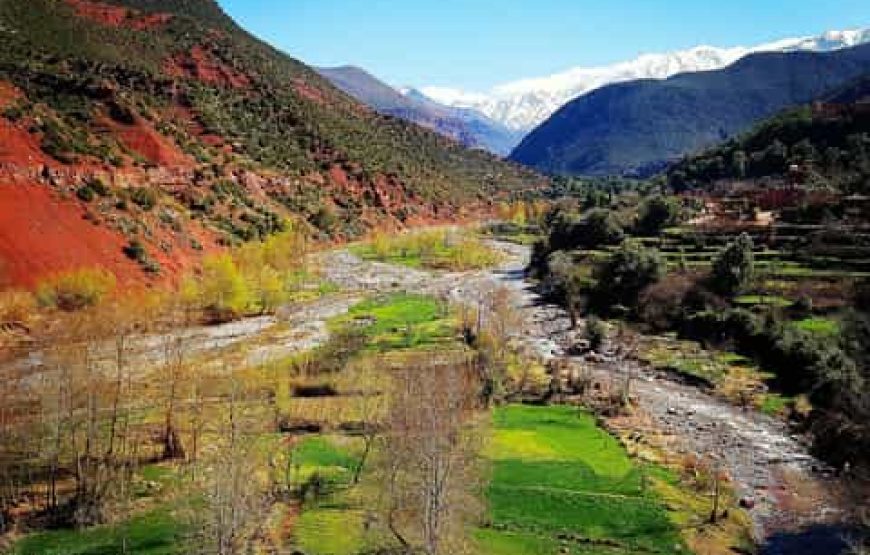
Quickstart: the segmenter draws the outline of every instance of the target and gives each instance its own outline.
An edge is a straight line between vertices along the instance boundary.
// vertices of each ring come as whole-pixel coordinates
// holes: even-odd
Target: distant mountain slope
[[[670,167],[667,173],[669,184],[677,190],[705,187],[721,180],[742,180],[763,178],[796,179],[808,184],[830,187],[849,193],[870,194],[870,73],[811,104],[789,109],[760,123],[750,131],[696,155],[689,156]]]
[[[471,109],[452,108],[438,104],[417,91],[410,90],[403,94],[384,83],[362,69],[352,66],[316,69],[337,87],[380,113],[400,118],[425,127],[458,141],[465,146],[473,148],[483,148],[497,154],[505,156],[518,144],[522,134],[513,131]]]
[[[553,75],[516,81],[499,85],[487,92],[477,93],[442,87],[422,87],[423,93],[444,105],[474,109],[514,130],[527,132],[539,125],[569,101],[608,84],[643,79],[662,79],[681,73],[720,69],[751,53],[805,51],[823,52],[856,46],[870,41],[870,28],[839,31],[829,31],[821,35],[786,39],[754,46],[721,48],[712,46],[700,46],[676,52],[643,54],[632,60],[596,67],[576,67]]]
[[[0,266],[15,282],[32,284],[40,275],[77,264],[69,249],[79,241],[115,247],[89,249],[83,264],[98,260],[124,278],[157,279],[156,267],[124,254],[121,247],[135,240],[157,261],[165,277],[197,262],[202,252],[280,232],[289,217],[331,238],[351,237],[372,228],[450,219],[485,206],[500,195],[540,185],[541,177],[482,151],[471,150],[428,130],[374,112],[340,91],[312,69],[251,36],[225,15],[214,0],[0,0],[0,202],[5,210],[21,210],[28,206],[41,217],[26,234],[19,230],[20,218],[0,217]],[[39,263],[28,253],[39,251]],[[39,246],[26,242],[39,236]]]
[[[750,55],[722,70],[683,74],[664,80],[641,80],[607,86],[574,100],[527,136],[512,154],[510,158],[543,171],[558,174],[608,174],[645,173],[669,161],[711,145],[746,130],[756,122],[786,107],[808,102],[822,94],[870,70],[870,44],[826,53],[793,52],[789,53],[766,53]]]

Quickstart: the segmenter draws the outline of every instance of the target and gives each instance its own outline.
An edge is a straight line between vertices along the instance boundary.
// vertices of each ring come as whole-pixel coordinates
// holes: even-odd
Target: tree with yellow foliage
[[[247,310],[250,304],[250,291],[246,282],[232,257],[228,253],[206,257],[203,262],[203,269],[201,285],[201,296],[203,307],[210,312],[212,317],[219,320],[229,319],[242,314]]]

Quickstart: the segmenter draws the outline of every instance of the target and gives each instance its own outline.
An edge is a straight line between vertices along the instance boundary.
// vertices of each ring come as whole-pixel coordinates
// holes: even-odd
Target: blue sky
[[[574,66],[604,64],[629,59],[640,53],[665,51],[705,44],[720,46],[750,45],[784,37],[815,34],[827,30],[870,25],[870,3],[866,0],[370,0],[218,0],[222,7],[248,30],[281,49],[311,65],[357,64],[394,85],[435,85],[477,90],[520,78],[542,76]]]

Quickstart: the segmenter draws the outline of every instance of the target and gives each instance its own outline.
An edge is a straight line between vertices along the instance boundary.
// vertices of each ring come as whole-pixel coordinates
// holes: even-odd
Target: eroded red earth
[[[169,138],[158,132],[151,123],[137,116],[133,125],[126,125],[107,119],[101,123],[110,130],[113,136],[125,147],[138,154],[152,164],[157,166],[180,167],[193,167],[193,160],[186,154]]]
[[[141,283],[144,277],[139,266],[124,255],[122,249],[126,242],[120,235],[86,220],[84,208],[76,201],[63,199],[43,184],[8,180],[0,176],[0,258],[3,262],[3,270],[9,282],[19,286],[32,287],[43,277],[54,273],[84,267],[100,267],[112,271],[121,283]]]
[[[195,79],[207,84],[239,88],[248,88],[251,84],[250,78],[243,73],[222,62],[204,47],[198,45],[193,47],[189,52],[176,55],[165,61],[163,69],[167,75],[178,78],[188,78]]]
[[[64,0],[75,10],[76,16],[104,25],[114,27],[126,27],[138,30],[146,30],[164,25],[174,17],[166,13],[143,14],[135,10],[131,10],[126,8],[88,0]]]

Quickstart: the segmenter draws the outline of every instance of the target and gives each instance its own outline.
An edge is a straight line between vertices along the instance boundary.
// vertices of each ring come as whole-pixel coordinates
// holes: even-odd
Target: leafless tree
[[[464,552],[466,548],[465,528],[471,519],[476,518],[480,485],[478,447],[479,436],[474,428],[480,383],[474,364],[464,360],[445,360],[434,363],[408,364],[394,371],[386,428],[381,446],[381,478],[383,482],[383,517],[388,529],[403,549],[420,551],[429,555]]]

